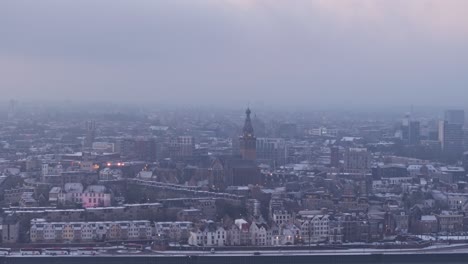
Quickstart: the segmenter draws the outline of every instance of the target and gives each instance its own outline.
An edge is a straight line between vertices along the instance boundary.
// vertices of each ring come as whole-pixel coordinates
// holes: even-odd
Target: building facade
[[[146,220],[132,221],[95,222],[48,222],[44,219],[31,219],[30,236],[30,242],[35,243],[74,242],[108,241],[116,240],[119,241],[135,241],[148,240],[152,239],[152,228],[150,222]]]

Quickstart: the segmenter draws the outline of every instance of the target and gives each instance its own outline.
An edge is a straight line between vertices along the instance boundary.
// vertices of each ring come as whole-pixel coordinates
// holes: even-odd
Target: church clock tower
[[[256,159],[256,137],[254,136],[254,132],[250,116],[251,112],[249,108],[247,108],[246,113],[246,117],[243,129],[243,135],[239,137],[240,153],[243,160],[250,160],[255,161]]]

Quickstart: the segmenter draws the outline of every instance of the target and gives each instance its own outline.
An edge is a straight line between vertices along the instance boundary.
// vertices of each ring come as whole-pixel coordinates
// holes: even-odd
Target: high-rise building
[[[256,160],[256,137],[255,137],[250,115],[252,111],[248,108],[246,111],[246,117],[243,129],[243,135],[239,138],[240,152],[242,159],[247,160]]]
[[[466,172],[467,170],[468,172],[468,151],[466,152],[464,152],[463,155],[462,160],[462,164]]]
[[[404,143],[408,144],[409,142],[410,124],[410,115],[411,114],[407,113],[402,121],[401,126],[401,139],[402,139]]]
[[[442,153],[445,159],[453,161],[459,158],[463,151],[463,125],[459,123],[450,123],[445,120],[444,121],[440,121],[439,126],[439,140],[441,144]]]
[[[9,101],[8,110],[8,119],[10,120],[14,118],[15,118],[17,110],[17,101],[16,101],[12,99],[12,100]]]
[[[189,157],[193,156],[193,154],[195,146],[194,138],[191,136],[178,136],[178,137],[170,139],[169,142],[168,146],[169,150],[169,157],[174,158]]]
[[[86,134],[83,146],[84,146],[85,149],[92,149],[92,145],[95,139],[96,133],[96,125],[95,121],[87,121],[86,124]]]
[[[257,158],[263,162],[270,163],[275,166],[284,165],[286,162],[287,150],[285,140],[280,138],[257,138],[256,143],[256,150]]]
[[[369,170],[370,168],[371,163],[371,159],[370,154],[366,148],[348,148],[345,153],[345,170],[348,172],[365,172]]]
[[[448,124],[456,124],[464,126],[465,120],[465,111],[463,110],[446,110],[444,116],[444,120],[447,121]]]
[[[409,122],[408,131],[408,144],[413,145],[418,145],[420,142],[420,122],[416,121],[411,121]]]
[[[339,168],[340,166],[340,155],[339,148],[335,146],[334,146],[330,148],[330,164],[332,167]]]
[[[464,151],[468,151],[468,129],[464,129],[463,132],[463,145]]]
[[[421,131],[420,126],[420,122],[411,120],[411,116],[408,112],[403,119],[402,121],[400,130],[401,132],[400,136],[404,144],[413,145],[417,145],[420,143]]]

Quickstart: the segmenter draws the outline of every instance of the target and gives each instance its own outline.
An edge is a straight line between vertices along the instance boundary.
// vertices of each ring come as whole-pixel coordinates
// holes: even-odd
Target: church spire
[[[247,108],[246,113],[246,118],[244,123],[243,132],[243,136],[246,137],[254,137],[254,132],[250,116],[251,112],[250,108]]]
[[[240,153],[243,160],[248,160],[255,161],[256,159],[256,139],[254,135],[254,130],[252,124],[250,114],[251,116],[251,112],[250,108],[247,108],[245,113],[246,113],[245,123],[244,124],[243,131],[243,135],[239,138],[240,148]]]

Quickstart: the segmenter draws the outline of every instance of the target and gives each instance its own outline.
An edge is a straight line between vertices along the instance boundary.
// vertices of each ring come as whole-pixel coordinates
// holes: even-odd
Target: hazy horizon
[[[465,107],[468,90],[468,18],[465,13],[468,8],[468,0],[394,0],[299,0],[295,1],[233,0],[162,1],[139,0],[134,1],[48,0],[39,1],[5,0],[0,3],[0,70],[3,74],[0,83],[1,97],[5,100],[12,98],[22,101],[70,101],[147,103],[156,102],[177,105],[207,105],[233,107],[256,106],[320,107],[335,106],[361,107],[366,106],[385,107],[396,106]]]

